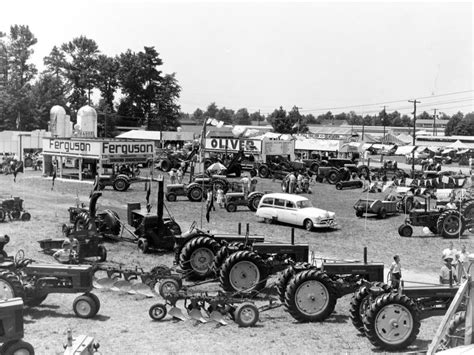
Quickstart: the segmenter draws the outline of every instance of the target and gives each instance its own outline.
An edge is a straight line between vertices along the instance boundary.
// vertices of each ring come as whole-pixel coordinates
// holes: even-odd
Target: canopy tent
[[[411,154],[416,147],[417,146],[407,145],[406,146],[402,146],[398,147],[395,153],[395,155],[404,155]]]
[[[469,146],[463,143],[459,140],[456,141],[448,146],[448,148],[457,149],[469,149]]]
[[[402,133],[397,136],[398,139],[406,144],[409,144],[413,142],[413,137],[410,135],[403,133]]]
[[[410,143],[403,140],[391,133],[388,133],[383,137],[382,141],[384,144],[388,144],[405,145]]]
[[[339,140],[314,139],[306,139],[302,140],[295,140],[295,150],[319,151],[339,151]]]
[[[452,152],[456,150],[452,148],[446,148],[448,149],[444,149],[442,152],[442,154],[447,154]]]
[[[359,145],[343,144],[339,151],[339,152],[344,153],[354,153],[359,152]]]

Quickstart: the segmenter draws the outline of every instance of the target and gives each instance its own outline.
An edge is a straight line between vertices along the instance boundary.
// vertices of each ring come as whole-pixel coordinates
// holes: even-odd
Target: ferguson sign
[[[100,158],[104,157],[111,158],[109,157],[142,156],[153,156],[154,152],[154,146],[153,142],[135,141],[116,141],[84,140],[54,139],[43,139],[43,152],[50,155],[69,156],[75,155],[79,157],[89,157]]]
[[[205,141],[205,149],[211,151],[220,151],[237,152],[241,150],[248,152],[261,153],[261,140],[240,139],[220,138],[207,138]]]

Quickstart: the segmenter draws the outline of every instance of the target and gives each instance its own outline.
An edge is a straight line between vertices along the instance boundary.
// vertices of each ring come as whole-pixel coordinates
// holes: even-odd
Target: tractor
[[[321,165],[319,166],[316,181],[322,182],[326,179],[329,184],[336,184],[341,181],[349,181],[354,173],[358,176],[364,176],[366,179],[370,173],[368,166],[364,165],[357,166],[352,160],[348,159],[332,158],[334,159],[330,159],[321,161]]]
[[[398,229],[399,235],[403,237],[411,237],[413,234],[413,227],[416,226],[428,227],[433,234],[438,234],[446,238],[457,238],[464,233],[466,229],[472,229],[474,226],[474,200],[466,200],[461,205],[459,209],[450,209],[442,207],[434,209],[429,209],[430,203],[426,202],[423,209],[412,209],[402,225]]]
[[[366,336],[373,345],[384,350],[393,351],[404,349],[414,342],[420,330],[421,320],[434,316],[440,316],[446,313],[460,287],[451,283],[446,285],[430,285],[402,287],[398,290],[394,290],[386,284],[380,283],[362,285],[360,289],[355,292],[351,301],[351,318],[354,325],[359,332]]]
[[[197,153],[199,151],[199,147],[197,146],[187,153],[189,154],[184,154],[180,152],[170,152],[166,153],[162,158],[157,159],[156,166],[160,169],[165,172],[169,172],[172,168],[178,169],[179,167],[183,167],[183,174],[185,173],[191,161]]]
[[[240,227],[238,234],[213,234],[203,231],[196,227],[196,222],[193,222],[188,230],[179,236],[175,236],[175,259],[174,264],[180,266],[190,277],[202,279],[211,276],[213,272],[212,266],[216,255],[221,248],[232,244],[251,245],[254,243],[265,241],[263,236],[249,235],[248,224],[245,236],[240,234]]]
[[[244,151],[242,150],[237,151],[230,160],[222,162],[220,159],[214,158],[208,158],[204,160],[204,169],[207,170],[214,163],[224,163],[225,171],[225,176],[233,175],[240,178],[242,170],[242,166],[241,162],[245,157]]]
[[[0,284],[3,285],[0,291],[0,298],[5,299],[17,297],[22,297],[24,304],[28,307],[35,307],[39,305],[46,299],[48,294],[53,293],[84,293],[73,301],[73,309],[76,315],[81,318],[92,318],[98,313],[100,306],[100,302],[97,296],[90,292],[94,288],[92,283],[94,271],[92,265],[69,265],[47,264],[37,264],[31,259],[25,258],[24,250],[19,250],[14,257],[4,257],[0,265]]]
[[[10,221],[13,220],[30,221],[31,217],[30,213],[23,209],[23,204],[24,200],[19,197],[12,197],[14,198],[5,199],[0,202],[0,222],[4,222],[7,217],[8,217]]]
[[[264,194],[263,192],[254,191],[247,195],[243,192],[228,192],[225,196],[224,206],[228,212],[236,212],[239,205],[240,206],[247,206],[253,213],[257,210],[260,200]]]
[[[171,216],[168,218],[163,218],[164,207],[163,179],[162,175],[158,180],[157,214],[150,213],[149,196],[147,192],[147,209],[143,210],[140,203],[127,203],[127,216],[128,224],[135,229],[131,232],[136,239],[138,247],[144,254],[151,249],[158,249],[173,250],[176,236],[181,234],[181,228]]]
[[[207,197],[207,193],[206,191],[211,189],[216,190],[220,187],[225,193],[230,189],[230,184],[225,175],[211,175],[207,174],[198,174],[193,177],[189,184],[167,184],[166,199],[171,202],[175,202],[178,196],[187,196],[190,201],[194,202],[198,202]]]
[[[89,203],[89,209],[85,208],[84,204],[81,205],[77,204],[76,207],[71,207],[68,209],[69,215],[69,222],[73,225],[72,229],[77,231],[80,230],[88,229],[92,221],[94,221],[97,232],[104,235],[112,235],[116,236],[120,234],[121,228],[118,215],[115,211],[107,209],[96,213],[96,207],[98,198],[102,195],[100,192],[94,192],[91,196]]]
[[[22,298],[11,298],[9,299],[4,299],[0,300],[0,342],[3,343],[0,347],[0,354],[11,355],[17,354],[34,355],[34,349],[31,344],[22,340],[24,334],[23,311],[24,306]]]
[[[269,156],[266,163],[256,163],[255,168],[257,171],[259,176],[263,178],[270,178],[282,180],[290,173],[293,172],[306,172],[307,168],[303,162],[298,162],[292,161],[285,157],[281,156]]]

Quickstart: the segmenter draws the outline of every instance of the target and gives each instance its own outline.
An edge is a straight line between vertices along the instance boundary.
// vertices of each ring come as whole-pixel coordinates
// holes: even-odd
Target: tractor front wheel
[[[199,186],[194,186],[190,188],[187,195],[188,199],[193,202],[198,202],[202,200],[204,194],[202,188]]]
[[[31,218],[31,217],[30,213],[26,212],[24,212],[21,216],[21,220],[27,222],[25,221],[29,221]]]
[[[340,181],[340,178],[339,173],[336,169],[332,169],[328,172],[327,176],[327,180],[329,184],[335,184]]]
[[[124,177],[118,177],[113,181],[113,185],[112,185],[114,190],[122,192],[126,191],[130,185],[128,180]]]
[[[5,269],[4,271],[0,271],[0,299],[8,299],[12,298],[19,297],[23,298],[25,294],[24,288],[18,276],[14,273]]]
[[[307,270],[299,273],[294,276],[289,283],[285,295],[285,301],[284,305],[288,311],[297,321],[304,322],[321,322],[328,318],[333,311],[337,301],[337,297],[336,292],[329,277],[324,273],[317,270]]]
[[[414,342],[420,330],[420,317],[416,305],[413,300],[404,295],[396,293],[387,293],[377,297],[365,314],[364,321],[364,327],[365,333],[370,342],[376,347],[391,351],[405,348]]]
[[[166,196],[167,201],[171,202],[175,202],[177,199],[177,195],[174,193],[167,193]]]
[[[406,224],[402,225],[401,225],[398,230],[400,236],[404,237],[408,237],[408,238],[412,236],[413,234],[413,229],[410,225]]]
[[[91,318],[95,316],[96,315],[98,311],[97,306],[95,300],[89,295],[85,294],[80,296],[75,299],[73,305],[73,309],[76,315],[81,318]]]
[[[139,249],[142,253],[146,253],[148,251],[149,247],[148,240],[144,238],[139,238],[137,245]]]
[[[258,172],[260,177],[263,178],[268,178],[270,174],[269,168],[267,166],[263,165],[259,167]]]

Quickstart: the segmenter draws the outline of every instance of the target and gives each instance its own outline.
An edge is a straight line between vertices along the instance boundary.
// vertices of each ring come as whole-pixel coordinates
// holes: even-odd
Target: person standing
[[[250,180],[249,179],[247,175],[243,175],[245,176],[241,179],[242,187],[244,194],[245,198],[247,198],[249,191]]]
[[[257,185],[258,181],[258,180],[256,176],[252,176],[254,177],[251,177],[250,182],[250,192],[255,192],[256,190]]]
[[[178,184],[182,184],[183,176],[183,170],[181,166],[178,169],[177,174],[177,178]]]
[[[442,251],[443,259],[447,256],[449,256],[451,257],[451,261],[454,260],[454,255],[457,254],[458,251],[454,248],[454,246],[453,242],[450,242],[448,248],[447,248]]]
[[[216,201],[221,209],[222,208],[224,207],[224,201],[225,195],[224,197],[224,192],[221,186],[219,186],[216,192]]]
[[[296,177],[294,173],[292,171],[289,176],[289,184],[288,193],[293,194],[295,192],[296,182]]]
[[[455,267],[454,269],[452,264],[453,258],[453,256],[449,255],[443,256],[444,264],[441,268],[439,278],[440,283],[443,284],[450,284],[452,279],[452,283],[457,283],[457,277],[455,271]]]
[[[461,280],[462,280],[465,275],[467,275],[467,271],[469,264],[469,254],[466,249],[466,245],[463,244],[461,247],[461,251],[457,254],[458,258],[458,268],[457,273],[459,282]]]
[[[174,168],[169,171],[170,180],[170,184],[175,184],[176,182],[176,169]]]
[[[394,259],[390,267],[389,273],[389,277],[391,282],[391,287],[396,290],[398,290],[400,286],[400,282],[402,274],[401,273],[401,266],[400,259],[399,255],[394,255],[393,259]]]
[[[472,174],[473,162],[473,158],[471,155],[469,158],[469,173]]]

